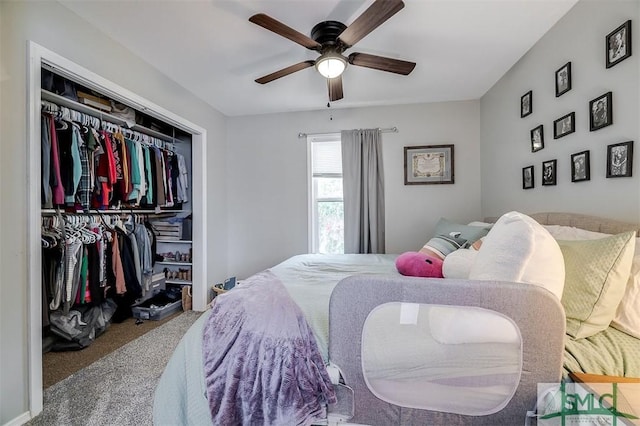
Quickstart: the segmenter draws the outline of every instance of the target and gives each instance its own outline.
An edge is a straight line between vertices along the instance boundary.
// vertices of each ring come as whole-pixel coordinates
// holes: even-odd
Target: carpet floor
[[[44,390],[44,409],[42,413],[27,423],[27,425],[84,425],[152,425],[152,413],[153,397],[156,385],[174,349],[186,331],[201,316],[200,312],[187,311],[170,320],[66,378]]]
[[[121,323],[111,323],[105,333],[97,338],[90,346],[78,351],[48,352],[43,355],[43,388],[46,389],[69,376],[139,337],[173,319],[182,313],[181,311],[159,321],[145,321],[138,323],[135,318],[129,318]]]

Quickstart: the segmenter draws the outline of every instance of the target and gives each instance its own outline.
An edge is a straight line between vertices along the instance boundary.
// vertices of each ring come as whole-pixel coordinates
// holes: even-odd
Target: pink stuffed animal
[[[443,261],[438,257],[419,252],[405,252],[398,256],[395,263],[397,269],[400,274],[408,276],[421,277],[443,278],[442,269],[443,265]]]

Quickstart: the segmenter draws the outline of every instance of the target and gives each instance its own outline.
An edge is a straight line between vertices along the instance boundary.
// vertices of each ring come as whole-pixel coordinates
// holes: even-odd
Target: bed
[[[308,409],[310,415],[295,418],[298,424],[335,424],[343,422],[366,424],[505,424],[524,423],[526,415],[535,408],[538,383],[553,383],[566,380],[570,370],[607,375],[640,377],[640,343],[640,339],[611,326],[582,339],[564,333],[574,328],[566,318],[564,305],[553,292],[539,285],[525,285],[507,280],[443,279],[406,277],[398,274],[394,263],[397,255],[299,255],[291,258],[241,283],[238,288],[216,298],[211,309],[204,313],[185,335],[172,356],[159,382],[154,399],[154,424],[282,424],[277,417],[255,418],[248,416],[216,417],[211,390],[212,371],[224,371],[218,382],[238,380],[248,365],[214,369],[207,353],[224,335],[202,340],[204,335],[223,322],[240,324],[247,315],[269,330],[287,327],[265,325],[258,311],[280,312],[283,305],[277,290],[281,285],[303,314],[313,338],[312,347],[319,358],[311,364],[325,364],[328,368],[315,376],[331,380],[333,389],[329,392],[321,386],[323,381],[313,382],[319,403]],[[540,213],[529,215],[541,225],[583,229],[594,233],[590,238],[639,230],[636,225],[573,214]],[[219,395],[217,404],[235,404],[232,394]],[[241,294],[243,287],[246,295],[253,293],[254,304],[242,305],[251,298]],[[244,353],[239,352],[231,358],[242,358]],[[246,413],[256,409],[244,408],[239,411]],[[222,357],[213,360],[220,366]],[[236,309],[224,311],[225,305]],[[265,293],[264,288],[277,289]]]

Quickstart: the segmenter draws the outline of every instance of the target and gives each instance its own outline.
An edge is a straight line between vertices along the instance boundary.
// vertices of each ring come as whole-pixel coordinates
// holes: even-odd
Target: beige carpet
[[[136,325],[136,318],[130,318],[121,323],[112,323],[104,334],[100,336],[88,347],[78,351],[50,352],[43,354],[43,388],[47,388],[103,357],[179,315],[182,310],[160,321],[146,320]]]
[[[26,424],[30,425],[79,425],[152,425],[152,413],[153,397],[156,385],[174,349],[186,331],[202,313],[189,311],[178,315],[164,322],[152,330],[48,388],[44,392],[44,411]]]

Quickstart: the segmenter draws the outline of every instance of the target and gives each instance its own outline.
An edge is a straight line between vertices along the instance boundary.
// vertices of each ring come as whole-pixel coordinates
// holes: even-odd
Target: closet
[[[194,217],[193,202],[193,194],[192,135],[118,99],[111,97],[85,81],[77,81],[43,63],[41,70],[40,159],[42,291],[43,350],[83,349],[104,332],[109,321],[120,322],[137,314],[136,307],[162,293],[171,302],[180,300],[183,287],[190,288],[194,279],[194,266],[203,259],[193,252],[192,225]]]

